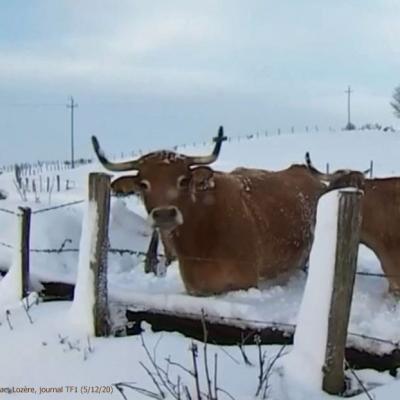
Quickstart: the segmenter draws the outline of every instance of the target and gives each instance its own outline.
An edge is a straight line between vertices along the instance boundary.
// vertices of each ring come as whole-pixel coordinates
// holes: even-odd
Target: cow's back
[[[382,178],[380,179],[367,179],[365,182],[365,195],[363,199],[363,210],[361,236],[361,242],[373,250],[379,259],[383,270],[388,277],[392,292],[400,292],[400,190],[400,178]]]
[[[260,278],[272,278],[281,273],[304,266],[307,260],[312,243],[317,201],[320,196],[324,191],[324,185],[308,173],[307,168],[296,165],[285,170],[276,172],[241,168],[232,172],[240,177],[243,185],[243,195],[252,213],[255,226],[257,230],[258,252],[257,266]]]

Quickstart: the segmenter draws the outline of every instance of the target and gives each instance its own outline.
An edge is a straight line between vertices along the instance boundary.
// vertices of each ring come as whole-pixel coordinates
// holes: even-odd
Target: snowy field
[[[63,393],[42,394],[40,398],[59,399],[81,398],[67,393],[65,387],[69,385],[76,387],[103,385],[126,381],[154,390],[151,380],[138,362],[149,363],[139,337],[108,339],[88,339],[75,331],[68,317],[69,302],[33,305],[29,312],[33,325],[23,308],[17,305],[0,305],[0,386],[39,387],[64,387]],[[202,308],[209,315],[250,320],[255,326],[268,325],[272,322],[296,324],[300,304],[306,280],[305,272],[300,271],[292,276],[288,282],[272,282],[264,288],[235,292],[211,298],[195,298],[186,295],[176,265],[169,267],[166,277],[160,278],[143,274],[143,257],[137,256],[111,254],[109,260],[109,280],[111,300],[133,305],[137,308],[154,307],[180,312],[199,313]],[[387,176],[400,175],[399,149],[400,139],[399,133],[356,131],[287,135],[255,138],[248,140],[224,142],[219,160],[212,167],[227,171],[239,166],[257,167],[274,170],[284,168],[293,163],[302,163],[306,151],[310,152],[314,164],[323,170],[328,161],[332,170],[345,167],[365,170],[374,160],[374,176]],[[400,305],[388,295],[386,278],[357,276],[349,332],[399,342],[400,322]],[[59,249],[65,242],[65,248],[75,248],[79,246],[84,205],[80,204],[32,215],[31,249]],[[218,353],[219,385],[237,399],[253,399],[258,383],[257,347],[246,349],[253,366],[246,365],[238,348],[224,348],[209,346],[210,360]],[[127,200],[113,199],[110,222],[110,247],[146,251],[151,231],[145,219],[144,209],[135,197]],[[29,206],[36,210],[85,198],[88,171],[103,171],[99,164],[60,172],[63,183],[67,179],[74,183],[74,188],[60,193],[40,194],[38,203],[30,192],[26,203],[22,203],[14,187],[12,174],[0,174],[0,188],[8,192],[8,199],[0,201],[0,208],[15,210],[20,205]],[[32,286],[37,289],[40,281],[58,281],[74,283],[77,275],[78,253],[43,254],[31,253]],[[176,334],[154,334],[149,327],[143,336],[152,352],[156,343],[160,363],[168,356],[186,366],[191,367],[190,340]],[[0,211],[0,269],[6,271],[12,263],[13,251],[1,244],[14,244],[16,232],[16,216]],[[393,399],[400,386],[387,374],[379,374],[372,371],[360,371],[359,375],[367,381],[371,387],[388,383],[384,387],[373,390],[376,399]],[[364,247],[360,247],[358,271],[382,272],[378,261],[374,254]],[[349,334],[348,343],[380,353],[390,352],[394,347],[386,343],[366,340]],[[270,399],[285,398],[278,373],[271,377]],[[210,152],[210,145],[182,149],[186,154],[201,154]],[[279,346],[265,346],[269,359],[280,350]],[[126,394],[129,399],[146,398],[128,390]],[[15,394],[9,398],[29,399],[32,394]],[[103,394],[103,398],[123,398],[114,390],[114,394]],[[86,397],[99,398],[100,394],[92,393]],[[219,398],[228,398],[222,392]],[[314,398],[324,398],[321,393]],[[42,173],[45,177],[54,173]]]

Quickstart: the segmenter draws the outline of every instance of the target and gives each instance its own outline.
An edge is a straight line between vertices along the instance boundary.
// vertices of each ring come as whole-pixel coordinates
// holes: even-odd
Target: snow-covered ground
[[[0,386],[14,386],[105,385],[121,381],[135,381],[138,386],[152,387],[150,380],[138,362],[146,358],[139,337],[108,339],[91,339],[89,345],[86,337],[79,336],[68,323],[66,318],[70,303],[32,305],[30,315],[35,323],[31,324],[23,308],[12,309],[10,315],[0,310]],[[264,288],[230,293],[212,298],[196,298],[186,295],[176,265],[171,266],[163,279],[143,274],[143,257],[137,256],[111,254],[109,260],[110,299],[142,307],[154,307],[182,312],[199,313],[202,308],[209,315],[239,318],[252,321],[255,325],[276,322],[295,324],[306,279],[304,272],[300,271],[285,282],[272,282]],[[255,138],[251,140],[225,142],[215,169],[229,170],[241,165],[271,169],[285,168],[292,163],[302,163],[305,152],[310,151],[313,163],[323,169],[328,161],[332,170],[345,167],[365,170],[374,160],[374,176],[400,175],[399,153],[400,135],[396,133],[356,131],[288,135]],[[398,342],[400,329],[400,306],[387,293],[387,281],[381,278],[357,276],[349,330],[353,332]],[[32,215],[31,245],[32,249],[60,248],[67,238],[66,248],[78,248],[80,241],[84,204],[72,206]],[[110,223],[110,247],[143,251],[147,248],[151,231],[144,218],[144,209],[136,198],[127,200],[113,199]],[[257,351],[254,347],[247,351],[255,366],[245,366],[238,348],[223,349],[209,346],[211,360],[214,352],[219,353],[219,384],[237,399],[253,398],[257,385]],[[85,198],[88,171],[102,171],[101,165],[94,164],[71,171],[61,171],[62,180],[74,181],[74,189],[52,194],[50,205],[48,194],[42,193],[37,203],[33,194],[28,192],[28,202],[22,203],[14,188],[11,173],[0,174],[0,188],[8,192],[9,198],[0,202],[0,208],[15,210],[18,205],[30,206],[34,210]],[[41,281],[76,282],[79,253],[44,254],[31,253],[31,269],[34,288]],[[168,356],[190,367],[189,340],[177,334],[154,334],[148,331],[144,336],[151,349],[159,341],[157,348],[160,361]],[[0,211],[0,243],[14,244],[16,232],[16,216]],[[378,260],[368,249],[360,247],[358,270],[381,272]],[[378,352],[392,351],[393,347],[387,344],[365,340],[349,334],[349,343]],[[6,270],[11,266],[13,250],[0,245],[0,269]],[[371,384],[391,382],[391,377],[370,372],[361,372]],[[385,388],[374,390],[377,399],[390,399],[391,388],[390,384]],[[186,154],[200,154],[210,152],[210,147],[184,148]],[[281,399],[278,377],[271,398]],[[275,346],[264,347],[271,356],[280,349]],[[65,393],[56,395],[58,399],[72,398]],[[130,394],[132,399],[141,398],[138,394]],[[35,398],[20,394],[20,398]]]

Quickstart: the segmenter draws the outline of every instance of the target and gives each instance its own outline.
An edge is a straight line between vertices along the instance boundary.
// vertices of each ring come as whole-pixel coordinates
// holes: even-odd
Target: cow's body
[[[361,242],[374,251],[380,262],[382,268],[388,279],[391,292],[400,295],[400,178],[365,179],[365,193],[363,201],[363,211],[361,235]]]
[[[183,214],[184,223],[176,228],[171,234],[172,244],[176,252],[182,277],[188,292],[199,295],[213,294],[235,289],[243,289],[258,285],[262,280],[275,278],[280,274],[304,266],[312,243],[312,234],[315,221],[316,202],[324,187],[301,166],[293,166],[277,173],[250,169],[242,169],[227,173],[214,171],[214,189],[199,190],[176,204]]]
[[[326,190],[326,186],[304,166],[295,165],[285,170],[274,172],[242,168],[237,169],[229,173],[214,171],[205,166],[216,160],[223,140],[223,134],[220,128],[213,153],[204,157],[190,157],[166,151],[151,153],[129,162],[115,163],[108,161],[100,149],[97,139],[93,138],[94,149],[103,166],[113,171],[136,171],[135,175],[116,179],[112,184],[113,191],[122,194],[140,193],[153,225],[160,230],[164,244],[169,252],[177,257],[182,278],[188,292],[197,295],[208,295],[236,289],[245,289],[256,286],[263,280],[272,279],[283,273],[303,267],[307,260],[312,243],[317,201],[321,194]]]
[[[362,200],[362,224],[360,234],[360,242],[373,250],[380,262],[383,271],[387,277],[389,284],[389,289],[393,294],[400,295],[400,177],[365,179],[364,176],[368,171],[363,172],[348,170],[339,170],[331,174],[324,174],[317,169],[312,165],[308,152],[306,155],[306,162],[312,175],[336,187],[356,186],[364,190],[364,196]]]

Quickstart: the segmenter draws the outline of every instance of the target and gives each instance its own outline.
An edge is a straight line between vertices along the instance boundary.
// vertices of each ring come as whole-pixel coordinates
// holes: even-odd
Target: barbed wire
[[[376,337],[363,334],[360,333],[348,332],[348,336],[352,336],[357,337],[364,339],[382,343],[389,344],[396,348],[396,349],[400,349],[400,341],[395,342],[391,340],[387,339],[384,339]]]
[[[362,276],[375,277],[383,278],[392,277],[400,277],[400,275],[386,275],[382,273],[375,273],[363,271],[359,271],[355,273],[357,274],[356,275]]]
[[[34,248],[30,249],[30,252],[35,253],[60,254],[60,253],[69,252],[71,253],[75,252],[79,252],[79,248],[65,248],[65,243],[59,248],[36,249]],[[109,248],[108,252],[112,254],[118,254],[122,256],[126,254],[145,257],[147,256],[147,251],[129,249],[117,248]],[[393,274],[387,275],[383,273],[376,273],[360,271],[356,271],[356,275],[363,276],[381,278],[399,278],[400,274]],[[227,261],[226,259],[218,258],[196,257],[184,256],[180,258],[182,259],[195,261],[218,262],[222,262]],[[14,246],[1,242],[0,242],[0,246],[11,248]],[[239,262],[244,263],[250,264],[253,262],[249,260],[239,260]],[[165,254],[158,253],[154,256],[161,258],[165,257]],[[308,269],[300,268],[306,273]],[[71,241],[68,238],[67,241]]]
[[[8,209],[2,208],[0,208],[0,212],[2,212],[18,216],[22,214],[19,213]]]
[[[45,208],[32,211],[32,214],[36,214],[43,213],[49,211],[58,209],[75,205],[85,202],[85,200],[78,200],[72,202],[66,203],[59,205]]]
[[[260,325],[272,328],[281,328],[279,327],[289,328],[291,334],[295,331],[297,325],[293,323],[241,318],[242,317],[213,316],[205,314],[205,317],[209,317],[214,322],[221,321],[221,322],[225,321],[236,322],[242,324],[253,324]],[[349,331],[347,336],[352,336],[371,341],[388,344],[392,346],[396,349],[400,349],[400,341],[396,342],[388,339],[385,339]],[[34,253],[57,253],[57,254],[65,252],[79,252],[79,248],[64,248],[65,244],[71,239],[66,239],[59,249],[31,249],[30,251]],[[109,248],[108,253],[116,253],[121,255],[128,254],[142,256],[146,256],[146,252],[126,249]],[[192,313],[188,313],[174,313],[175,316],[179,314],[189,317],[196,318],[200,317],[200,314]],[[154,311],[166,314],[170,314],[172,310],[161,309],[157,309],[152,311]],[[14,247],[4,242],[0,242],[0,245],[8,248],[12,248]],[[162,254],[158,254],[159,257],[166,257]]]

